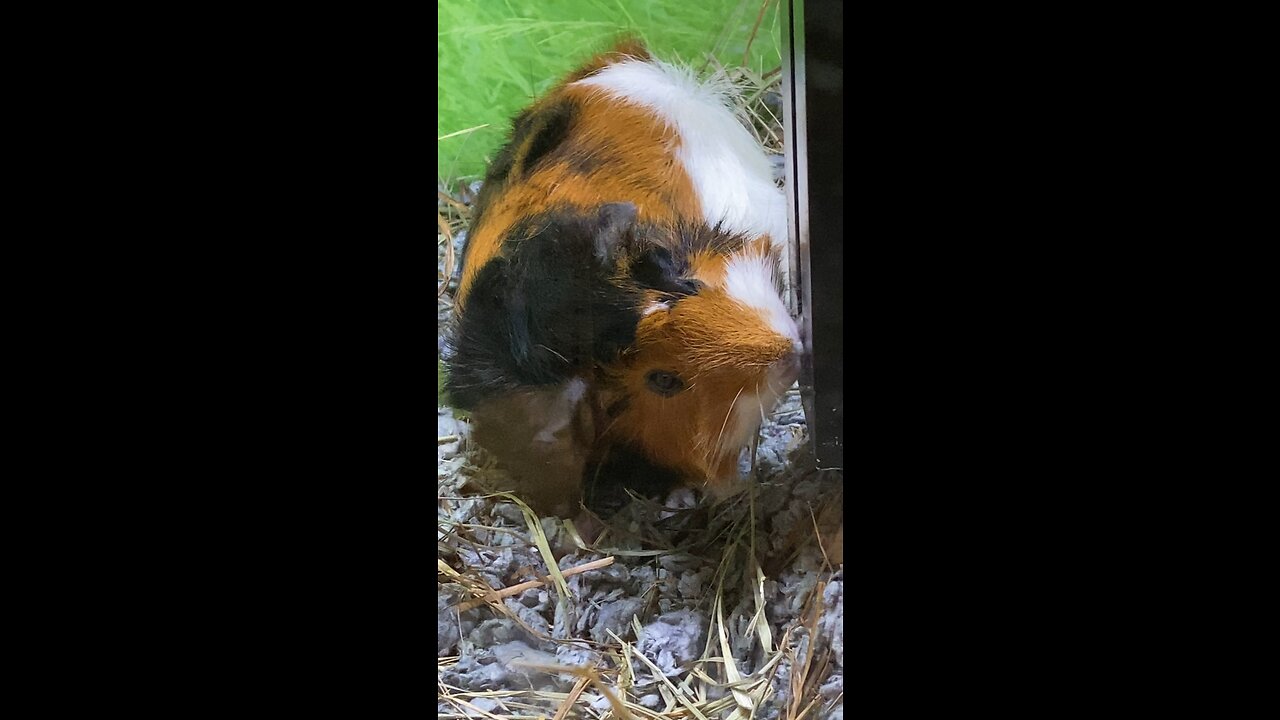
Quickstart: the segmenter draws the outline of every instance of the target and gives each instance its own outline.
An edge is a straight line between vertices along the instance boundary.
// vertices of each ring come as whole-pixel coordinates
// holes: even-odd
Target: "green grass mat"
[[[438,141],[438,180],[447,187],[481,178],[487,161],[505,139],[511,117],[567,73],[624,31],[638,35],[659,58],[685,62],[702,69],[711,55],[724,67],[745,65],[761,75],[781,65],[779,1],[768,0],[438,0],[438,137],[453,135]]]

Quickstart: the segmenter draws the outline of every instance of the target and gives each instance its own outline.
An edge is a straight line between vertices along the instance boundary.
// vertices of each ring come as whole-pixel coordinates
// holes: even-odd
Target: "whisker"
[[[711,466],[711,461],[712,457],[718,457],[721,453],[720,443],[723,437],[724,430],[733,410],[737,400],[740,396],[742,391],[745,390],[745,385],[741,387],[731,403],[727,412],[715,444],[713,447],[714,453],[707,458],[707,464]]]
[[[571,364],[564,356],[552,349],[544,345],[540,344],[536,344],[535,347],[539,347],[548,351],[555,355],[567,364]]]
[[[616,423],[621,419],[621,414],[617,417],[613,418],[610,422],[605,428],[599,435],[600,438],[604,438],[609,432]]]

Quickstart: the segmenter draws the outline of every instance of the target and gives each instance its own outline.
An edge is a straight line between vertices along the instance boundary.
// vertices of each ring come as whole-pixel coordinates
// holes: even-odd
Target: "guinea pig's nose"
[[[794,345],[788,352],[775,363],[774,370],[778,377],[788,386],[797,380],[800,373],[803,348]]]

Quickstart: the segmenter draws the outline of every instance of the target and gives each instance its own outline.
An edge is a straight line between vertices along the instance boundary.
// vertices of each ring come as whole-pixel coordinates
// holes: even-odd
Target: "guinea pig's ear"
[[[702,283],[687,276],[689,272],[688,264],[680,262],[666,247],[654,245],[642,250],[632,262],[630,268],[630,276],[638,285],[664,293],[680,296],[695,294],[702,287]]]
[[[598,259],[607,265],[612,265],[624,249],[629,245],[638,213],[637,207],[631,202],[616,202],[603,205],[597,210],[595,234],[595,252]]]

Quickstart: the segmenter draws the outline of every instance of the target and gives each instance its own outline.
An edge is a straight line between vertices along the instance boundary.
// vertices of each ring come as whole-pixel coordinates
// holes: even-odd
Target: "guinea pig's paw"
[[[673,515],[680,511],[694,508],[699,505],[698,499],[692,488],[686,487],[680,487],[675,489],[668,495],[663,504],[665,509],[659,516],[664,519]]]

